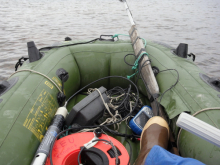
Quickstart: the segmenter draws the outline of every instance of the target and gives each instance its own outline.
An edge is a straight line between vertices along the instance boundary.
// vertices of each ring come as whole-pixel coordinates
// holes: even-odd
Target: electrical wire
[[[138,74],[136,78],[135,84],[137,85],[139,78],[140,76],[141,78],[142,79],[144,84],[147,91],[151,97],[152,99],[153,97],[154,101],[156,100],[153,95],[150,91],[146,82],[143,78],[143,76],[141,72],[141,71],[143,68],[144,67],[147,65],[149,65],[151,63],[151,59],[147,60],[146,59],[142,65],[140,65],[144,57],[143,55],[138,62],[139,63],[138,66],[139,66],[138,69]],[[127,54],[126,56],[125,54],[124,61],[125,63],[130,66],[135,66],[131,64],[130,64],[126,61],[126,57],[130,55],[132,55],[136,57],[134,54]],[[159,103],[156,101],[157,110],[156,115],[159,116],[160,116],[159,109]],[[149,63],[146,62],[150,61],[149,62]],[[148,64],[145,64],[146,63]]]
[[[112,89],[107,91],[106,93],[108,98],[109,98],[109,102],[108,104],[103,100],[102,95],[99,91],[99,90],[95,88],[96,89],[89,88],[88,90],[88,94],[90,94],[96,90],[98,91],[107,110],[104,114],[102,119],[99,120],[105,119],[104,120],[106,121],[103,122],[99,121],[99,125],[103,125],[107,123],[112,123],[118,120],[119,120],[125,116],[130,112],[131,112],[133,105],[132,105],[137,99],[134,93],[131,92],[131,86],[130,84],[128,89],[122,89],[122,88],[117,86]],[[133,112],[134,113],[122,121],[126,120],[132,116],[133,116],[138,113],[138,112],[143,106],[143,105],[139,98],[138,100],[138,104]],[[80,132],[85,132],[93,130],[91,129],[86,129],[79,131]],[[118,123],[117,126],[118,130],[119,128],[121,123]],[[115,129],[115,124],[114,126],[114,131]]]
[[[87,88],[91,85],[97,82],[105,79],[114,78],[121,78],[126,80],[130,82],[135,88],[137,93],[137,97],[139,97],[139,92],[137,86],[130,80],[122,76],[106,76],[108,77],[104,77],[94,81],[85,86],[72,95],[66,102],[68,103],[72,98],[82,91]]]
[[[141,75],[141,71],[143,68],[151,63],[151,62],[150,58],[149,60],[145,60],[143,64],[141,65],[139,65],[138,72],[138,73],[135,84],[137,84],[138,81]],[[151,94],[149,89],[144,79],[143,80],[148,92],[151,96],[152,98],[152,94]],[[143,57],[142,57],[140,61],[142,61]],[[149,62],[149,63],[146,62],[150,61]],[[148,64],[145,64],[146,63]]]
[[[126,139],[125,140],[129,145],[130,148],[129,157],[128,165],[130,165],[130,163],[132,155],[132,147],[130,142]]]
[[[134,66],[134,64],[130,64],[126,61],[126,57],[129,56],[133,55],[136,59],[136,57],[135,54],[126,54],[124,57],[124,61],[127,65],[132,66]]]
[[[130,163],[132,155],[132,147],[130,143],[127,139],[126,137],[125,140],[129,145],[130,149],[129,152],[130,150],[129,154],[129,158],[128,165],[130,165]],[[126,127],[125,133],[127,134],[127,128],[129,127]]]
[[[130,150],[129,154],[129,158],[128,165],[130,165],[130,163],[132,155],[132,148],[131,144],[127,139],[126,137],[125,140],[129,145],[130,149],[129,152]],[[108,136],[109,142],[110,140],[110,139],[107,133],[103,130],[102,131]],[[127,126],[126,128],[126,134],[127,132]]]
[[[82,91],[86,88],[95,83],[102,80],[110,78],[120,78],[124,79],[128,81],[135,87],[137,94],[137,98],[135,102],[135,104],[131,112],[125,115],[125,117],[121,119],[116,122],[111,123],[111,124],[115,124],[120,123],[133,113],[133,112],[137,106],[138,104],[139,92],[137,86],[130,80],[124,77],[120,76],[106,76],[108,77],[101,78],[97,80],[92,82],[89,84],[85,86],[79,90],[74,94],[66,101],[65,105],[77,94]]]
[[[118,107],[116,109],[120,108],[124,103],[128,97],[129,94],[131,90],[131,86],[130,84],[127,92],[127,93],[125,97]]]
[[[118,113],[123,117],[128,113],[130,112],[130,107],[131,109],[132,105],[131,103],[135,102],[137,100],[136,96],[132,93],[131,88],[131,86],[130,85],[128,89],[123,89],[119,87],[115,87],[107,92],[107,96],[110,100],[109,106],[111,110]],[[138,104],[135,109],[135,111],[134,113],[139,111],[143,105],[139,98],[138,100]]]
[[[119,136],[129,138],[141,138],[139,137],[141,136],[137,135],[129,134],[131,135],[127,134],[123,134],[115,131],[111,129],[106,126],[105,126],[101,128],[103,128],[103,129],[117,136]]]
[[[168,71],[172,70],[176,71],[177,75],[177,80],[176,81],[172,86],[162,93],[160,99],[159,104],[160,104],[162,99],[166,92],[167,92],[172,89],[172,88],[176,86],[176,85],[179,81],[179,72],[175,69],[167,69],[165,70],[159,71],[159,73],[166,71]]]
[[[101,39],[99,38],[97,38],[86,42],[82,42],[65,45],[57,46],[52,46],[40,48],[39,51],[41,51],[45,49],[49,49],[49,50],[53,48],[59,48],[64,47],[77,45],[86,44],[99,40]]]
[[[144,56],[143,55],[139,61],[139,64],[138,73],[135,83],[137,85],[138,80],[141,75],[141,77],[142,79],[147,90],[147,91],[154,99],[155,101],[155,99],[151,93],[147,85],[147,84],[143,78],[143,76],[141,72],[141,71],[145,66],[150,64],[151,60],[148,60],[144,61],[144,62],[141,66],[140,64],[142,61]],[[160,73],[166,71],[173,70],[177,72],[177,80],[171,87],[161,94],[160,101],[158,101],[160,102],[156,101],[157,109],[157,115],[160,116],[159,106],[163,97],[165,94],[167,92],[173,88],[174,87],[175,87],[179,80],[179,74],[177,70],[175,69],[166,69],[168,70],[164,70],[157,72]],[[134,54],[128,54],[124,56],[124,61],[127,65],[131,66],[135,66],[131,64],[130,64],[126,61],[126,57],[130,55],[132,55],[136,57]],[[146,65],[144,64],[148,61],[150,62],[146,64]]]
[[[80,151],[77,157],[78,165],[81,165],[80,160],[80,156],[82,152],[85,148],[84,146],[80,148]]]

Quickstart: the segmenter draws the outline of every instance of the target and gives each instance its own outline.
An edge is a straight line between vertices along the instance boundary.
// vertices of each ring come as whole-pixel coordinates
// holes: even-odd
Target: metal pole
[[[132,14],[129,8],[126,0],[122,0],[123,4],[124,2],[125,8],[126,10],[130,21],[131,25],[135,25],[135,23],[133,19]]]

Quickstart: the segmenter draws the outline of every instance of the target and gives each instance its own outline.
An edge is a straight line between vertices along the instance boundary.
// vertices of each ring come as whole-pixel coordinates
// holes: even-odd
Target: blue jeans
[[[184,158],[176,155],[169,152],[163,148],[159,146],[155,145],[151,150],[148,155],[145,161],[145,165],[204,165],[203,163],[195,159],[189,158]]]

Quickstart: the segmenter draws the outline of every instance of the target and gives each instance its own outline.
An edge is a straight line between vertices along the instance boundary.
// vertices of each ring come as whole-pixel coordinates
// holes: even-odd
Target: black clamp
[[[114,40],[113,35],[100,35],[100,36],[99,40],[102,41],[110,41],[114,42]],[[112,39],[106,39],[102,37],[110,37]]]
[[[160,95],[161,94],[152,94],[149,100],[151,103],[155,101]]]
[[[94,130],[95,136],[99,138],[100,137],[101,137],[103,132],[102,131],[99,127],[98,129],[96,129]]]
[[[155,76],[156,77],[159,72],[160,72],[158,67],[154,66],[152,66],[152,70]]]
[[[60,92],[57,94],[57,100],[60,107],[63,105],[66,98],[65,94]]]
[[[192,60],[195,61],[196,56],[194,55],[196,54],[191,53],[187,55],[190,57],[192,57]]]
[[[17,71],[18,67],[23,65],[24,62],[30,58],[21,57],[18,61],[15,66],[15,71]]]
[[[66,99],[66,97],[64,93],[64,82],[66,82],[68,80],[69,76],[67,71],[62,68],[58,69],[56,72],[57,76],[61,79],[62,83],[62,94],[60,91],[57,95],[57,99],[59,106],[62,106],[64,103]]]

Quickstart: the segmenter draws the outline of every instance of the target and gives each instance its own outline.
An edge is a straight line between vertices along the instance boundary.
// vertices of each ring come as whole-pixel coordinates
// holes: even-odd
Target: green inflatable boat
[[[70,98],[75,92],[92,82],[104,77],[111,76],[122,76],[126,79],[115,78],[105,79],[90,86],[89,88],[98,88],[102,86],[108,90],[118,86],[122,88],[128,88],[130,83],[126,80],[127,76],[134,75],[130,79],[137,84],[143,104],[150,106],[150,102],[147,96],[145,85],[140,78],[137,79],[138,71],[131,68],[133,67],[127,64],[134,64],[136,57],[126,54],[135,54],[130,41],[116,40],[118,41],[96,40],[89,42],[82,42],[69,40],[58,43],[54,46],[49,47],[42,49],[38,52],[33,42],[28,43],[29,59],[24,58],[24,62],[20,59],[17,66],[22,65],[18,70],[5,81],[1,82],[0,105],[0,163],[6,165],[13,165],[17,164],[28,165],[31,163],[37,149],[59,106],[59,93],[64,91],[66,99]],[[202,111],[196,115],[197,118],[215,127],[220,128],[220,112],[218,108],[220,104],[220,84],[219,80],[208,77],[205,73],[198,68],[193,61],[194,54],[187,54],[187,44],[182,44],[176,49],[164,44],[157,42],[147,41],[146,52],[147,52],[159,86],[160,96],[158,99],[164,108],[164,112],[167,116],[171,130],[177,142],[181,156],[194,158],[206,164],[220,164],[220,148],[188,132],[183,130],[178,137],[179,129],[175,124],[180,113],[185,112],[193,115],[203,109],[210,108],[210,110]],[[130,141],[132,149],[132,154],[130,164],[133,164],[138,155],[139,149],[139,141]],[[68,112],[77,103],[85,97],[84,93],[80,93],[73,98],[67,105]],[[130,149],[125,137],[122,137],[110,134],[124,145],[129,153]],[[125,128],[128,134],[132,134],[132,132],[125,123],[122,123],[119,130],[120,133],[125,133]],[[64,90],[60,76],[64,72],[69,72],[64,84]]]

